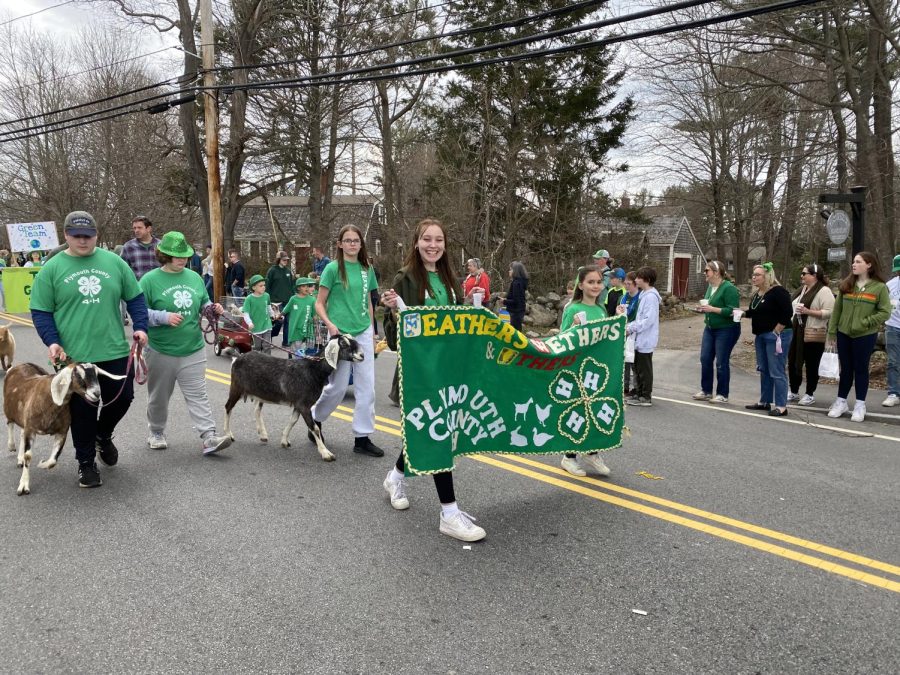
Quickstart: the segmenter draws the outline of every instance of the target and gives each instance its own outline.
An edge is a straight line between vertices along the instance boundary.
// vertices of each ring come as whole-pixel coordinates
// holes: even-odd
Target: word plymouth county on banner
[[[413,475],[452,470],[455,456],[485,452],[529,454],[600,451],[620,447],[623,433],[622,411],[625,317],[609,318],[574,327],[544,340],[530,339],[486,309],[470,307],[412,307],[400,313],[399,350],[401,407],[403,412],[403,440],[407,471]]]

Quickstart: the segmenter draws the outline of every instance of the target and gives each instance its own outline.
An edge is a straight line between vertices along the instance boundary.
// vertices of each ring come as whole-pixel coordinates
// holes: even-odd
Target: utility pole
[[[204,94],[204,117],[207,163],[207,176],[209,211],[210,242],[212,247],[214,302],[225,296],[224,277],[224,250],[221,199],[218,134],[218,93],[212,89],[216,83],[213,21],[211,0],[199,0],[201,36],[201,48]]]

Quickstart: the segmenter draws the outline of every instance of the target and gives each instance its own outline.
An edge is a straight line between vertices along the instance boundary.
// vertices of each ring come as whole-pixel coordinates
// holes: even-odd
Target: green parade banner
[[[574,327],[549,338],[530,339],[487,309],[467,306],[446,307],[411,307],[401,312],[398,335],[401,408],[403,415],[403,444],[408,474],[427,474],[452,470],[456,456],[480,453],[541,454],[602,451],[621,446],[623,432],[623,388],[625,317],[617,316]]]

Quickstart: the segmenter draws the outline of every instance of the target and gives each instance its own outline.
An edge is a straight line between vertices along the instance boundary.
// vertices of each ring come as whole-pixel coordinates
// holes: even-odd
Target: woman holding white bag
[[[803,406],[809,406],[815,403],[814,395],[819,379],[819,367],[825,346],[828,324],[835,302],[834,295],[830,289],[822,267],[814,263],[803,267],[801,274],[801,289],[793,299],[794,311],[792,326],[794,333],[789,352],[788,367],[790,390],[787,400]],[[806,367],[806,390],[802,399],[798,393],[803,380],[804,363]]]

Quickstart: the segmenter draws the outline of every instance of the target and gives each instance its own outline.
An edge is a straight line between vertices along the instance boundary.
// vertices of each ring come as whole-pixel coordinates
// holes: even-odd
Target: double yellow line
[[[578,494],[742,545],[869,585],[900,593],[900,566],[877,560],[662,498],[591,477],[576,477],[555,466],[519,455],[470,455],[470,459]],[[401,422],[377,415],[375,429],[397,437],[401,437]],[[230,385],[230,374],[209,368],[205,372],[208,379],[219,384]],[[352,421],[353,408],[340,405],[332,416],[345,421]],[[31,326],[31,322],[9,314],[0,313],[1,317],[18,324]]]
[[[867,570],[873,570],[900,578],[900,567],[870,558],[662,498],[591,477],[575,477],[558,467],[518,455],[478,455],[468,456],[473,460],[588,497],[752,548],[887,590],[900,592],[900,581],[877,575]],[[401,422],[376,415],[375,429],[396,436],[401,436]],[[230,375],[207,368],[207,378],[220,383],[230,384]],[[338,405],[338,410],[332,416],[345,421],[352,421],[353,408]],[[851,567],[842,563],[828,560],[825,556],[855,565]]]

